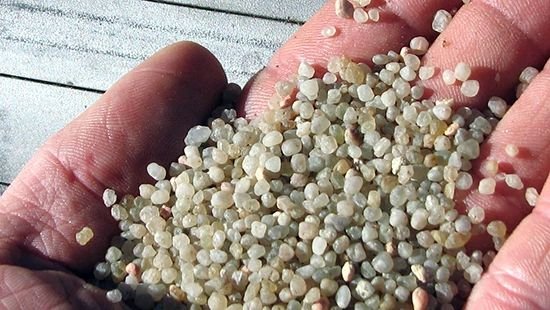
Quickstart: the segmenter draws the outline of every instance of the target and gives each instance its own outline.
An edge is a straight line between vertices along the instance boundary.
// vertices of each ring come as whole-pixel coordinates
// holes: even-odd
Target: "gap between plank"
[[[99,94],[101,94],[105,93],[105,90],[101,90],[97,89],[72,85],[62,83],[43,80],[31,78],[20,76],[2,73],[0,73],[0,77],[15,79],[30,82],[36,83],[53,86],[71,89],[76,90],[91,92]],[[1,185],[3,183],[1,182],[0,182]]]
[[[206,7],[198,5],[178,3],[176,2],[164,0],[143,0],[143,1],[176,6],[183,7],[200,10],[211,11],[220,13],[224,13],[246,17],[256,18],[268,20],[273,21],[282,22],[301,26],[305,22],[297,20],[288,18],[287,19],[283,18],[278,18],[262,15],[241,12],[214,8]]]
[[[2,196],[5,191],[9,186],[9,184],[8,183],[0,182],[0,197]]]

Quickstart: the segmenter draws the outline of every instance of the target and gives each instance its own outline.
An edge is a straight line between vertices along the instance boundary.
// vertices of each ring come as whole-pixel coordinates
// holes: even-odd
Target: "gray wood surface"
[[[7,188],[7,185],[3,184],[0,184],[0,196],[2,195]]]
[[[200,7],[209,8],[258,16],[263,16],[276,19],[281,19],[301,22],[305,22],[308,18],[314,14],[316,10],[324,4],[325,0],[309,0],[305,1],[289,0],[272,1],[262,0],[234,1],[236,0],[172,0],[172,2]]]
[[[297,29],[299,22],[305,21],[324,1],[320,0],[302,1],[289,0],[275,1],[253,0],[81,0],[0,0],[0,182],[10,183],[36,149],[49,137],[80,113],[100,95],[96,91],[105,90],[122,75],[160,48],[180,40],[192,40],[204,45],[218,57],[226,69],[230,81],[243,84],[266,63],[274,51]],[[0,184],[0,194],[6,186]]]
[[[241,84],[264,65],[272,54],[296,29],[297,25],[276,21],[144,1],[126,0],[69,1],[65,0],[39,1],[25,0],[13,1],[0,1],[0,65],[3,73],[95,89],[104,90],[123,74],[162,47],[180,40],[191,40],[202,44],[211,50],[220,60],[226,69],[230,80]]]
[[[100,96],[96,93],[83,91],[13,79],[0,77],[0,182],[10,183],[26,162],[40,145],[50,136],[83,111]]]

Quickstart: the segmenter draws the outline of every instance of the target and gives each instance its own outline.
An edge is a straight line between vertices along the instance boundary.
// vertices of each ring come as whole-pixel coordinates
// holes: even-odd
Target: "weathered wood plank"
[[[82,91],[19,80],[0,77],[0,182],[10,183],[39,146],[50,136],[83,111],[100,96],[97,93]]]
[[[120,0],[75,1],[57,0],[46,1],[36,0],[0,1],[0,73],[8,74],[103,90],[107,88],[123,74],[160,48],[179,40],[192,40],[204,45],[218,57],[228,72],[229,80],[242,84],[264,65],[272,54],[299,26],[282,22],[144,1]]]
[[[188,5],[193,5],[199,7],[210,8],[233,12],[238,12],[258,16],[263,16],[276,19],[283,19],[301,22],[305,22],[310,17],[324,4],[325,0],[311,0],[307,1],[285,0],[276,1],[256,0],[237,1],[231,0],[172,0],[167,2],[181,3]],[[152,0],[155,1],[164,2],[164,0]]]

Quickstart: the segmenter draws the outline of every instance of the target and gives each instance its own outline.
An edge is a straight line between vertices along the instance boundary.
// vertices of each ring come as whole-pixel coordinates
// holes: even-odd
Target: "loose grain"
[[[505,151],[507,155],[513,158],[513,157],[517,157],[518,153],[519,155],[519,150],[517,146],[513,144],[507,144],[505,147]]]
[[[215,309],[230,309],[272,307],[326,309],[331,307],[392,308],[406,304],[416,309],[427,309],[430,298],[442,308],[459,298],[456,286],[460,283],[468,290],[478,281],[484,270],[478,254],[466,255],[465,248],[473,233],[490,233],[498,249],[507,237],[503,222],[491,222],[483,232],[484,210],[476,206],[463,215],[455,209],[454,192],[471,189],[474,182],[469,170],[480,152],[479,145],[494,128],[487,119],[504,115],[507,107],[494,98],[487,114],[464,109],[453,112],[453,98],[435,101],[423,98],[425,89],[415,83],[415,79],[427,80],[435,74],[435,67],[422,67],[419,56],[426,52],[429,44],[425,38],[416,36],[401,53],[392,52],[373,56],[373,67],[342,57],[331,58],[321,79],[312,64],[303,61],[297,70],[297,80],[278,82],[270,108],[256,120],[249,121],[238,117],[230,107],[209,120],[207,126],[195,126],[187,135],[184,153],[169,171],[153,162],[146,169],[155,182],[139,186],[140,196],[118,200],[107,190],[105,200],[122,231],[94,273],[99,280],[111,276],[121,293],[128,286],[135,288],[131,294],[108,293],[109,300],[117,302],[128,298],[148,309],[169,296],[194,307],[205,306]],[[367,1],[357,2],[356,15],[349,1],[335,1],[337,16],[377,22],[381,13]],[[458,79],[467,90],[465,95],[476,95],[478,90],[472,89],[467,64],[443,72],[453,84]],[[488,195],[494,193],[496,179],[488,178],[480,181],[478,191]],[[530,204],[535,200],[536,191],[528,187],[525,195]],[[507,185],[518,188],[520,182],[510,175]],[[76,236],[81,244],[91,235],[87,231]],[[327,38],[334,35],[332,27],[321,34]],[[487,165],[489,176],[495,173],[494,165]],[[438,30],[447,22],[439,21]],[[418,286],[435,288],[428,291]]]
[[[321,34],[323,37],[328,38],[332,37],[336,35],[336,31],[337,31],[335,27],[333,26],[327,26],[323,28],[322,27]]]
[[[439,33],[443,32],[450,23],[452,19],[452,16],[448,11],[444,10],[438,10],[435,14],[432,23],[432,29],[437,32]]]
[[[365,23],[369,20],[369,16],[367,12],[362,8],[358,7],[357,9],[356,7],[353,13],[353,19],[358,23]]]
[[[476,80],[467,80],[467,81],[462,82],[460,90],[463,95],[467,97],[473,97],[477,96],[478,93],[480,88],[479,82]]]
[[[345,18],[352,18],[353,12],[353,5],[347,0],[336,0],[335,3],[335,12],[338,17]]]
[[[75,237],[78,244],[82,246],[83,246],[89,243],[93,237],[94,235],[94,233],[92,229],[86,226],[87,227],[83,227],[79,232],[77,232]]]
[[[456,82],[456,78],[454,74],[454,71],[447,69],[445,70],[444,70],[442,74],[442,78],[445,84],[448,85],[452,85]]]
[[[538,191],[534,188],[532,187],[528,187],[526,190],[525,195],[526,201],[527,201],[529,205],[534,207],[536,205],[539,195]]]

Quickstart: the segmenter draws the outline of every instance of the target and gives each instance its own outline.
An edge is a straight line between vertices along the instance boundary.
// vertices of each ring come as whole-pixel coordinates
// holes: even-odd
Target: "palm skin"
[[[151,160],[167,164],[178,156],[183,146],[182,138],[190,127],[204,120],[216,104],[227,83],[223,69],[210,53],[196,44],[183,42],[162,50],[121,79],[93,106],[48,141],[36,154],[0,199],[0,307],[11,309],[48,308],[117,308],[106,300],[104,292],[85,283],[79,276],[85,276],[102,257],[117,227],[102,203],[101,194],[107,186],[120,193],[135,192],[139,184],[149,181],[144,168]],[[544,0],[530,1],[474,1],[460,9],[450,26],[433,44],[423,62],[441,68],[453,68],[457,62],[464,61],[473,66],[473,78],[479,80],[482,88],[479,95],[472,99],[461,97],[458,87],[444,86],[437,77],[425,84],[435,98],[453,95],[463,105],[482,107],[490,95],[509,96],[522,68],[529,65],[542,66],[550,54],[550,18],[550,3]],[[345,54],[359,61],[369,62],[371,55],[406,45],[412,36],[423,35],[434,40],[430,18],[438,8],[457,9],[462,1],[436,0],[387,0],[382,7],[381,22],[362,25],[335,17],[332,0],[277,52],[266,68],[249,83],[239,109],[242,115],[252,117],[263,109],[275,82],[288,76],[302,59],[323,66],[330,56]],[[490,217],[502,219],[516,229],[471,295],[467,309],[546,309],[550,307],[550,285],[545,279],[550,276],[550,259],[545,257],[550,248],[550,185],[545,187],[534,210],[526,204],[522,192],[497,187],[497,195],[485,197],[474,191],[460,194],[459,201],[462,207],[483,206]],[[515,104],[483,147],[481,160],[487,157],[498,159],[502,170],[519,174],[527,185],[542,189],[550,167],[546,157],[550,152],[550,130],[546,125],[550,110],[545,105],[550,99],[550,65],[547,65]],[[78,246],[73,235],[84,226],[92,227],[95,238],[85,247]],[[513,160],[504,154],[504,146],[509,143],[519,145],[521,155]],[[323,39],[319,32],[327,24],[336,26],[339,34],[335,38]],[[477,172],[477,180],[484,175]]]

